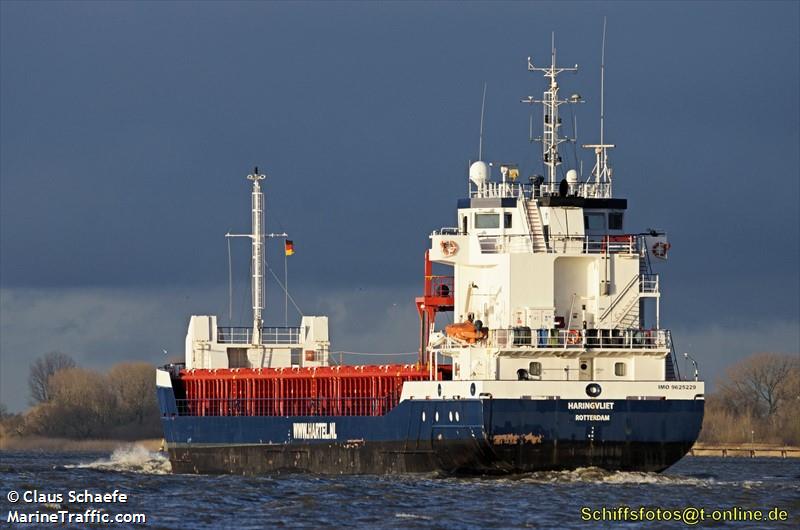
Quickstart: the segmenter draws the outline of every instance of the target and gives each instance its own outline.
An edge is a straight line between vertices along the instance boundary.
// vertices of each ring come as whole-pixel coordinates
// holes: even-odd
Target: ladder
[[[617,322],[615,326],[616,329],[639,329],[639,297],[637,293],[636,297],[631,297],[631,301],[627,305],[625,309],[615,315]]]
[[[526,207],[528,226],[531,236],[532,251],[535,253],[538,252],[547,252],[547,244],[545,240],[543,226],[538,208],[537,202],[533,199],[529,199],[525,201],[526,203]]]

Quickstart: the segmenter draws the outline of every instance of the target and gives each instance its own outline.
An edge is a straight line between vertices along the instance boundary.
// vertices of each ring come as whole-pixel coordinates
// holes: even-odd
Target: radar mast
[[[559,136],[559,130],[561,123],[559,115],[559,106],[566,103],[581,103],[585,101],[577,94],[573,94],[567,99],[559,99],[558,93],[559,89],[557,78],[559,74],[566,71],[577,72],[578,68],[577,63],[572,67],[560,67],[556,65],[556,56],[555,37],[553,32],[551,39],[551,65],[547,67],[538,67],[533,64],[532,58],[528,56],[528,71],[538,71],[543,73],[544,77],[549,78],[550,82],[548,87],[543,94],[543,99],[539,100],[529,96],[520,100],[525,103],[543,105],[543,136],[533,139],[542,143],[543,161],[547,169],[547,184],[550,192],[554,191],[557,185],[557,166],[561,164],[562,160],[558,149],[560,144],[575,139]]]

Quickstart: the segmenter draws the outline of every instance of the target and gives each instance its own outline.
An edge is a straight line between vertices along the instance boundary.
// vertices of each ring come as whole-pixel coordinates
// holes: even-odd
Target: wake
[[[92,462],[65,466],[66,468],[93,469],[105,471],[151,474],[171,474],[171,465],[167,457],[160,453],[150,451],[140,445],[132,444],[115,449],[109,458],[96,460]]]

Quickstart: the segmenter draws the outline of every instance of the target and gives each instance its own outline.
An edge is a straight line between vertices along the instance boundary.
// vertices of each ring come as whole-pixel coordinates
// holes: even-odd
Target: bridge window
[[[537,376],[537,377],[541,376],[542,366],[541,367],[541,362],[530,362],[529,367],[529,374],[532,376]]]
[[[616,362],[614,368],[615,375],[620,377],[624,377],[626,374],[626,364],[623,362]]]
[[[475,229],[495,229],[499,228],[499,214],[491,213],[493,214],[475,214]]]
[[[605,213],[586,213],[584,216],[585,229],[592,231],[605,231]]]
[[[512,226],[512,214],[510,213],[504,213],[504,228],[508,229],[513,227]]]
[[[608,216],[608,222],[609,230],[623,230],[623,213],[619,212],[611,212]]]

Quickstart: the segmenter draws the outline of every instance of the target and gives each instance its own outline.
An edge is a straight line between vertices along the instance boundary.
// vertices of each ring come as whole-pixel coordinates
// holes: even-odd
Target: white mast
[[[252,231],[250,235],[252,242],[252,298],[253,320],[253,344],[261,344],[262,313],[264,296],[263,291],[263,265],[264,261],[263,250],[263,232],[264,224],[263,195],[261,191],[259,181],[265,179],[267,175],[259,174],[257,166],[252,174],[248,175],[247,179],[254,181],[251,197]]]
[[[262,312],[264,308],[264,270],[265,266],[264,251],[264,238],[281,238],[285,239],[289,236],[285,233],[273,233],[265,234],[264,209],[264,201],[259,182],[265,179],[267,175],[258,173],[258,167],[254,167],[254,173],[248,175],[246,179],[254,181],[251,196],[251,218],[252,230],[250,234],[237,234],[227,233],[225,238],[239,237],[251,239],[251,287],[253,316],[252,345],[261,345],[261,332],[263,325]],[[230,249],[229,244],[229,297],[231,297]],[[287,300],[290,298],[287,291],[286,296]],[[229,301],[230,307],[232,307],[232,301]],[[282,285],[285,291],[286,286]]]
[[[608,164],[608,157],[607,150],[616,146],[613,144],[605,144],[604,139],[604,81],[605,59],[606,19],[604,16],[603,32],[601,52],[601,83],[600,92],[601,96],[600,103],[600,144],[585,144],[581,147],[594,149],[596,160],[592,173],[595,179],[594,197],[608,198],[612,197],[612,172],[611,168]]]
[[[485,100],[486,92],[487,88],[487,84],[485,81],[484,83],[482,101],[481,114],[480,123],[479,144],[479,148],[478,161],[483,161],[482,154],[483,138],[484,122]]]
[[[578,67],[577,63],[574,67],[556,67],[556,58],[555,37],[553,32],[551,44],[551,65],[547,67],[536,67],[532,62],[532,58],[528,56],[528,71],[538,71],[543,72],[544,77],[549,78],[550,82],[548,89],[544,92],[542,100],[537,100],[530,96],[521,100],[528,104],[538,103],[543,104],[543,136],[534,140],[542,142],[543,160],[548,172],[547,181],[551,191],[555,189],[557,180],[556,168],[562,162],[558,150],[558,146],[565,141],[572,141],[573,139],[559,136],[558,132],[561,122],[558,113],[558,107],[565,103],[582,103],[583,101],[578,94],[574,94],[568,99],[559,99],[558,94],[559,87],[556,79],[559,74],[565,71],[577,72]]]

